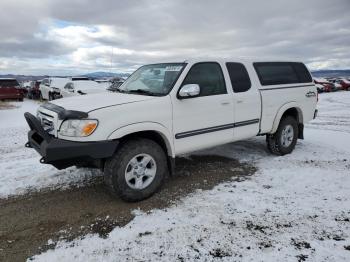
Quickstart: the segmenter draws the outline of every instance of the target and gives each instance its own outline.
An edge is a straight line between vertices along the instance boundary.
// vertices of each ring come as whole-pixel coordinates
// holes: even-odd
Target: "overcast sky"
[[[350,68],[350,0],[213,0],[209,1],[199,0],[147,0],[0,0],[0,73],[43,74],[57,75],[76,74],[95,71],[130,72],[142,64],[160,61],[181,61],[191,57],[244,57],[264,59],[291,59],[305,61],[310,69],[339,69]]]

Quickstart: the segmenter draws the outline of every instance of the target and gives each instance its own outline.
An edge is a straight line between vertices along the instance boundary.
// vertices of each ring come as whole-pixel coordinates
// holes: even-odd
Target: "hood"
[[[59,99],[58,100],[50,101],[50,103],[54,104],[68,110],[73,110],[87,112],[98,109],[103,107],[107,107],[112,106],[138,102],[148,100],[155,99],[156,97],[141,95],[131,94],[115,93],[106,92],[102,93],[85,95],[82,95]]]

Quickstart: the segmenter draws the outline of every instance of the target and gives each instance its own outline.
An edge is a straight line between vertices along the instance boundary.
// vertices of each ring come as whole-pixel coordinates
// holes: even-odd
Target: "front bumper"
[[[59,139],[52,136],[45,132],[37,118],[28,112],[24,114],[24,116],[31,130],[28,133],[28,142],[26,143],[26,147],[34,148],[42,157],[40,161],[42,163],[54,165],[58,169],[62,169],[76,165],[87,165],[97,160],[101,160],[112,156],[116,150],[119,142],[114,140],[112,141],[86,142],[77,142]]]

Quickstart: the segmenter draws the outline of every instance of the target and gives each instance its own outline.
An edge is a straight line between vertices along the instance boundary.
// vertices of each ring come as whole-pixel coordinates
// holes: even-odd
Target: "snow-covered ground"
[[[250,179],[240,182],[234,181],[221,184],[209,191],[199,191],[187,197],[172,207],[147,213],[137,212],[135,219],[125,226],[115,228],[105,240],[96,235],[90,235],[72,242],[59,242],[56,248],[33,258],[39,261],[123,261],[209,261],[221,259],[227,261],[349,261],[350,253],[346,248],[350,246],[350,92],[338,92],[321,95],[318,107],[320,111],[318,119],[307,125],[305,132],[305,140],[299,141],[294,152],[288,156],[278,157],[267,154],[264,138],[260,137],[207,150],[205,154],[218,154],[253,163],[259,169]],[[0,131],[0,196],[4,197],[49,187],[60,187],[82,182],[93,175],[73,168],[63,171],[58,171],[53,168],[38,163],[39,157],[34,151],[23,148],[26,133],[24,120],[15,120],[16,124],[12,124],[9,114],[16,118],[26,110],[33,111],[37,105],[30,101],[23,103],[22,108],[0,111],[1,123],[11,122],[11,126],[1,124]]]

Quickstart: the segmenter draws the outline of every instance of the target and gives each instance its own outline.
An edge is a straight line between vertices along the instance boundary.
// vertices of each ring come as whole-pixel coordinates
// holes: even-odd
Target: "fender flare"
[[[135,123],[124,126],[119,128],[115,130],[108,136],[107,140],[112,140],[119,139],[127,135],[128,135],[139,132],[145,131],[149,131],[158,133],[163,139],[167,148],[167,152],[169,156],[174,157],[175,157],[175,153],[172,136],[171,137],[171,132],[164,126],[158,123],[154,122],[142,122],[138,123]]]
[[[303,116],[302,111],[299,104],[295,102],[288,102],[280,107],[275,117],[272,128],[271,132],[272,134],[276,132],[278,128],[279,124],[284,113],[289,109],[294,108],[297,110],[298,114],[298,123],[303,123]]]

